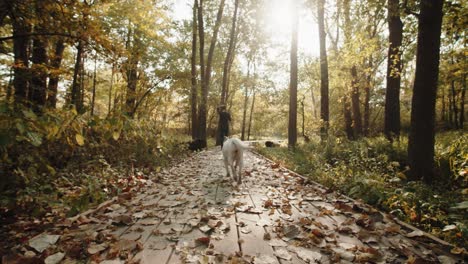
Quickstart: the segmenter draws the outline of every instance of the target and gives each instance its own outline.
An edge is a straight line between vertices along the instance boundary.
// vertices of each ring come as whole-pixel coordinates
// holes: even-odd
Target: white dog
[[[229,138],[225,137],[223,145],[222,150],[226,172],[227,176],[233,175],[232,176],[240,185],[242,181],[241,178],[243,166],[243,153],[245,149],[248,149],[248,146],[246,145],[240,140],[236,138]],[[232,173],[230,173],[229,168],[231,168]]]

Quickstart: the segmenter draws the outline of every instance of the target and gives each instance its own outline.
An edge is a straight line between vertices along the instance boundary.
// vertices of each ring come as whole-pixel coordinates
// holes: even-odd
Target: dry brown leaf
[[[269,208],[273,206],[273,201],[271,199],[267,199],[269,200],[265,201],[263,206],[266,208]]]

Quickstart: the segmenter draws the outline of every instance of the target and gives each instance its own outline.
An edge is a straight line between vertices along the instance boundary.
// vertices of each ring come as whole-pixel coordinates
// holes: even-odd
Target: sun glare
[[[286,47],[290,46],[292,25],[293,7],[293,2],[296,0],[272,0],[270,1],[265,1],[263,9],[263,14],[266,24],[265,32],[271,37],[272,44],[280,45]],[[301,5],[299,7],[299,16],[298,41],[299,51],[308,55],[314,56],[318,56],[319,52],[318,31],[318,26],[316,22],[312,17],[312,10]]]
[[[292,4],[292,0],[273,0],[271,1],[266,1],[265,12],[267,23],[270,27],[269,29],[273,35],[280,34],[286,34],[291,32],[292,18],[292,11],[293,13]]]

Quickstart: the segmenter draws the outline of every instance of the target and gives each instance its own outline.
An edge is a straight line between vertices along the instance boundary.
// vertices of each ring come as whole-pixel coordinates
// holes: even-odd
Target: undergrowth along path
[[[45,259],[51,263],[56,260],[66,263],[74,263],[85,260],[93,263],[297,263],[463,263],[461,257],[450,253],[450,245],[429,238],[421,231],[399,223],[390,216],[371,207],[327,190],[264,158],[249,151],[244,153],[245,170],[242,185],[236,186],[230,178],[226,177],[220,150],[216,148],[198,153],[172,168],[160,172],[155,179],[141,181],[141,188],[136,188],[97,208],[59,224],[44,233],[25,242],[25,249],[29,249],[29,254]]]

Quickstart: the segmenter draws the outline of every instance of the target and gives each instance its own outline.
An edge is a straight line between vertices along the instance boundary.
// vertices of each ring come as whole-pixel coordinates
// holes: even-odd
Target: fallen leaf
[[[119,215],[115,217],[114,217],[112,221],[112,224],[119,225],[129,225],[133,224],[133,220],[131,216],[127,215]]]
[[[199,237],[201,238],[197,238],[196,241],[197,244],[204,245],[208,246],[210,242],[210,237]]]
[[[48,256],[44,261],[45,264],[57,264],[62,261],[62,260],[65,256],[65,254],[61,252],[58,252],[58,253]]]
[[[200,230],[205,233],[211,230],[212,228],[207,225],[205,225],[198,228],[200,229]]]
[[[289,251],[284,248],[277,248],[279,249],[275,249],[274,255],[281,259],[288,260],[288,261],[292,259],[292,257],[290,253],[289,255]]]
[[[391,224],[386,226],[385,231],[388,233],[399,233],[401,229],[400,225],[395,224]]]
[[[144,218],[147,214],[144,212],[137,212],[139,213],[134,213],[132,216],[135,218],[139,219]]]
[[[262,205],[266,208],[269,208],[273,206],[273,201],[271,199],[267,199],[269,200],[265,201],[264,205]]]
[[[356,245],[348,243],[338,243],[338,246],[346,250],[352,250],[356,249]]]
[[[296,248],[296,250],[295,251],[298,257],[303,260],[307,263],[319,263],[322,257],[322,254],[319,253],[311,250],[300,248]]]
[[[284,241],[279,239],[274,238],[276,239],[272,239],[269,243],[270,246],[275,247],[285,247],[289,245]]]
[[[29,245],[40,253],[41,253],[46,249],[57,242],[60,237],[60,235],[50,235],[46,233],[43,233],[29,240]]]
[[[445,231],[449,231],[457,229],[457,226],[455,225],[448,225],[444,227],[442,231],[447,232]]]
[[[243,227],[240,228],[241,233],[247,234],[252,232],[252,230],[247,226]]]
[[[275,264],[277,263],[277,259],[275,257],[267,255],[260,255],[255,257],[253,263],[256,264]]]
[[[459,255],[467,251],[463,248],[455,247],[450,250],[450,251],[452,254]]]
[[[80,134],[77,133],[75,136],[76,141],[79,146],[83,146],[84,144],[84,137]]]
[[[437,257],[441,264],[456,264],[456,260],[454,260],[454,259],[447,256],[437,256]]]
[[[298,236],[301,232],[297,226],[295,225],[289,225],[285,227],[284,226],[283,232],[285,237],[289,239],[293,239]]]
[[[424,232],[420,230],[416,230],[414,231],[409,233],[405,236],[412,238],[415,237],[424,236]]]
[[[108,245],[104,243],[100,244],[91,243],[87,250],[90,255],[93,255],[100,252],[104,250],[108,247]]]
[[[168,242],[164,241],[159,241],[154,243],[154,242],[149,244],[148,247],[148,248],[158,250],[162,250],[166,248],[167,248],[168,244]]]
[[[264,226],[271,226],[271,222],[269,220],[263,219],[261,219],[257,221],[256,225],[259,226],[263,227]]]
[[[159,220],[153,219],[144,219],[138,222],[138,223],[145,226],[156,225],[159,223]]]

